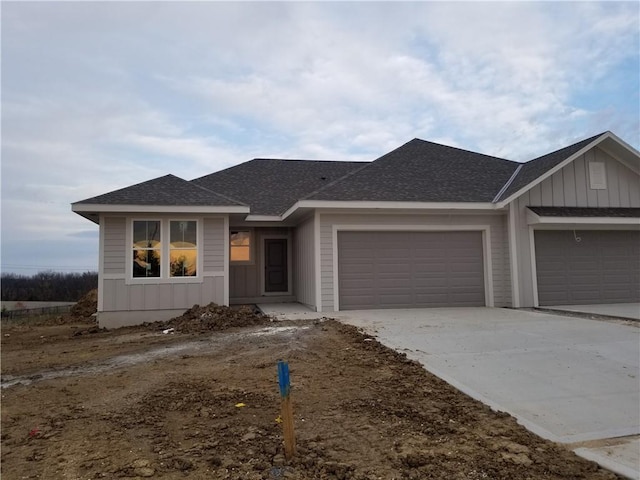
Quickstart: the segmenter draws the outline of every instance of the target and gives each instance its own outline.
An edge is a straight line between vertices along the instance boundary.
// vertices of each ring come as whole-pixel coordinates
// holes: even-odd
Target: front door
[[[288,286],[287,251],[287,239],[264,239],[265,257],[265,292],[288,292]]]

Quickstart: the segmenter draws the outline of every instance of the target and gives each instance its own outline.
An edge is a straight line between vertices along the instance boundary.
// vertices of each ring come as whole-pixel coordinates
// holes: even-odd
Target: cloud
[[[518,160],[531,158],[609,128],[638,148],[640,119],[638,111],[640,5],[632,2],[476,2],[298,2],[124,2],[115,7],[107,2],[31,3],[10,2],[3,5],[2,26],[2,213],[3,263],[19,254],[20,240],[34,234],[56,246],[87,229],[87,221],[71,213],[69,203],[169,173],[191,179],[255,157],[371,160],[416,137]]]

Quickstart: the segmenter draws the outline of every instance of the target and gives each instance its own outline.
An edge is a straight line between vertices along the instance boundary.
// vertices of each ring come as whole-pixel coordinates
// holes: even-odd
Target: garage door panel
[[[445,306],[479,306],[485,304],[482,232],[338,232],[338,261],[339,299],[340,309],[428,307]],[[370,265],[367,276],[360,275],[364,262]],[[352,255],[357,250],[359,255]]]
[[[535,231],[536,263],[539,301],[540,305],[583,304],[605,303],[640,302],[640,231],[579,231],[575,232],[571,231]]]

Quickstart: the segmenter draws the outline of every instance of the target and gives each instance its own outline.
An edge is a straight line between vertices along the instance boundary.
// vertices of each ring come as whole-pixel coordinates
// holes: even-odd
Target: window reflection
[[[230,231],[230,261],[243,261],[247,262],[251,260],[251,238],[250,231]]]
[[[137,278],[142,277],[160,277],[161,271],[161,240],[160,221],[133,221],[133,277]]]
[[[170,270],[170,277],[197,276],[197,221],[170,221],[170,250],[169,254]]]

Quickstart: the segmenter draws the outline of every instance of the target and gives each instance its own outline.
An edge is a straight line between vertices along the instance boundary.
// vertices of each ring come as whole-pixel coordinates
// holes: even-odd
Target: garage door
[[[485,306],[482,232],[464,231],[460,232],[338,232],[339,310],[390,308],[461,306]]]
[[[535,231],[535,247],[539,305],[559,305],[640,302],[640,231],[575,231]]]

